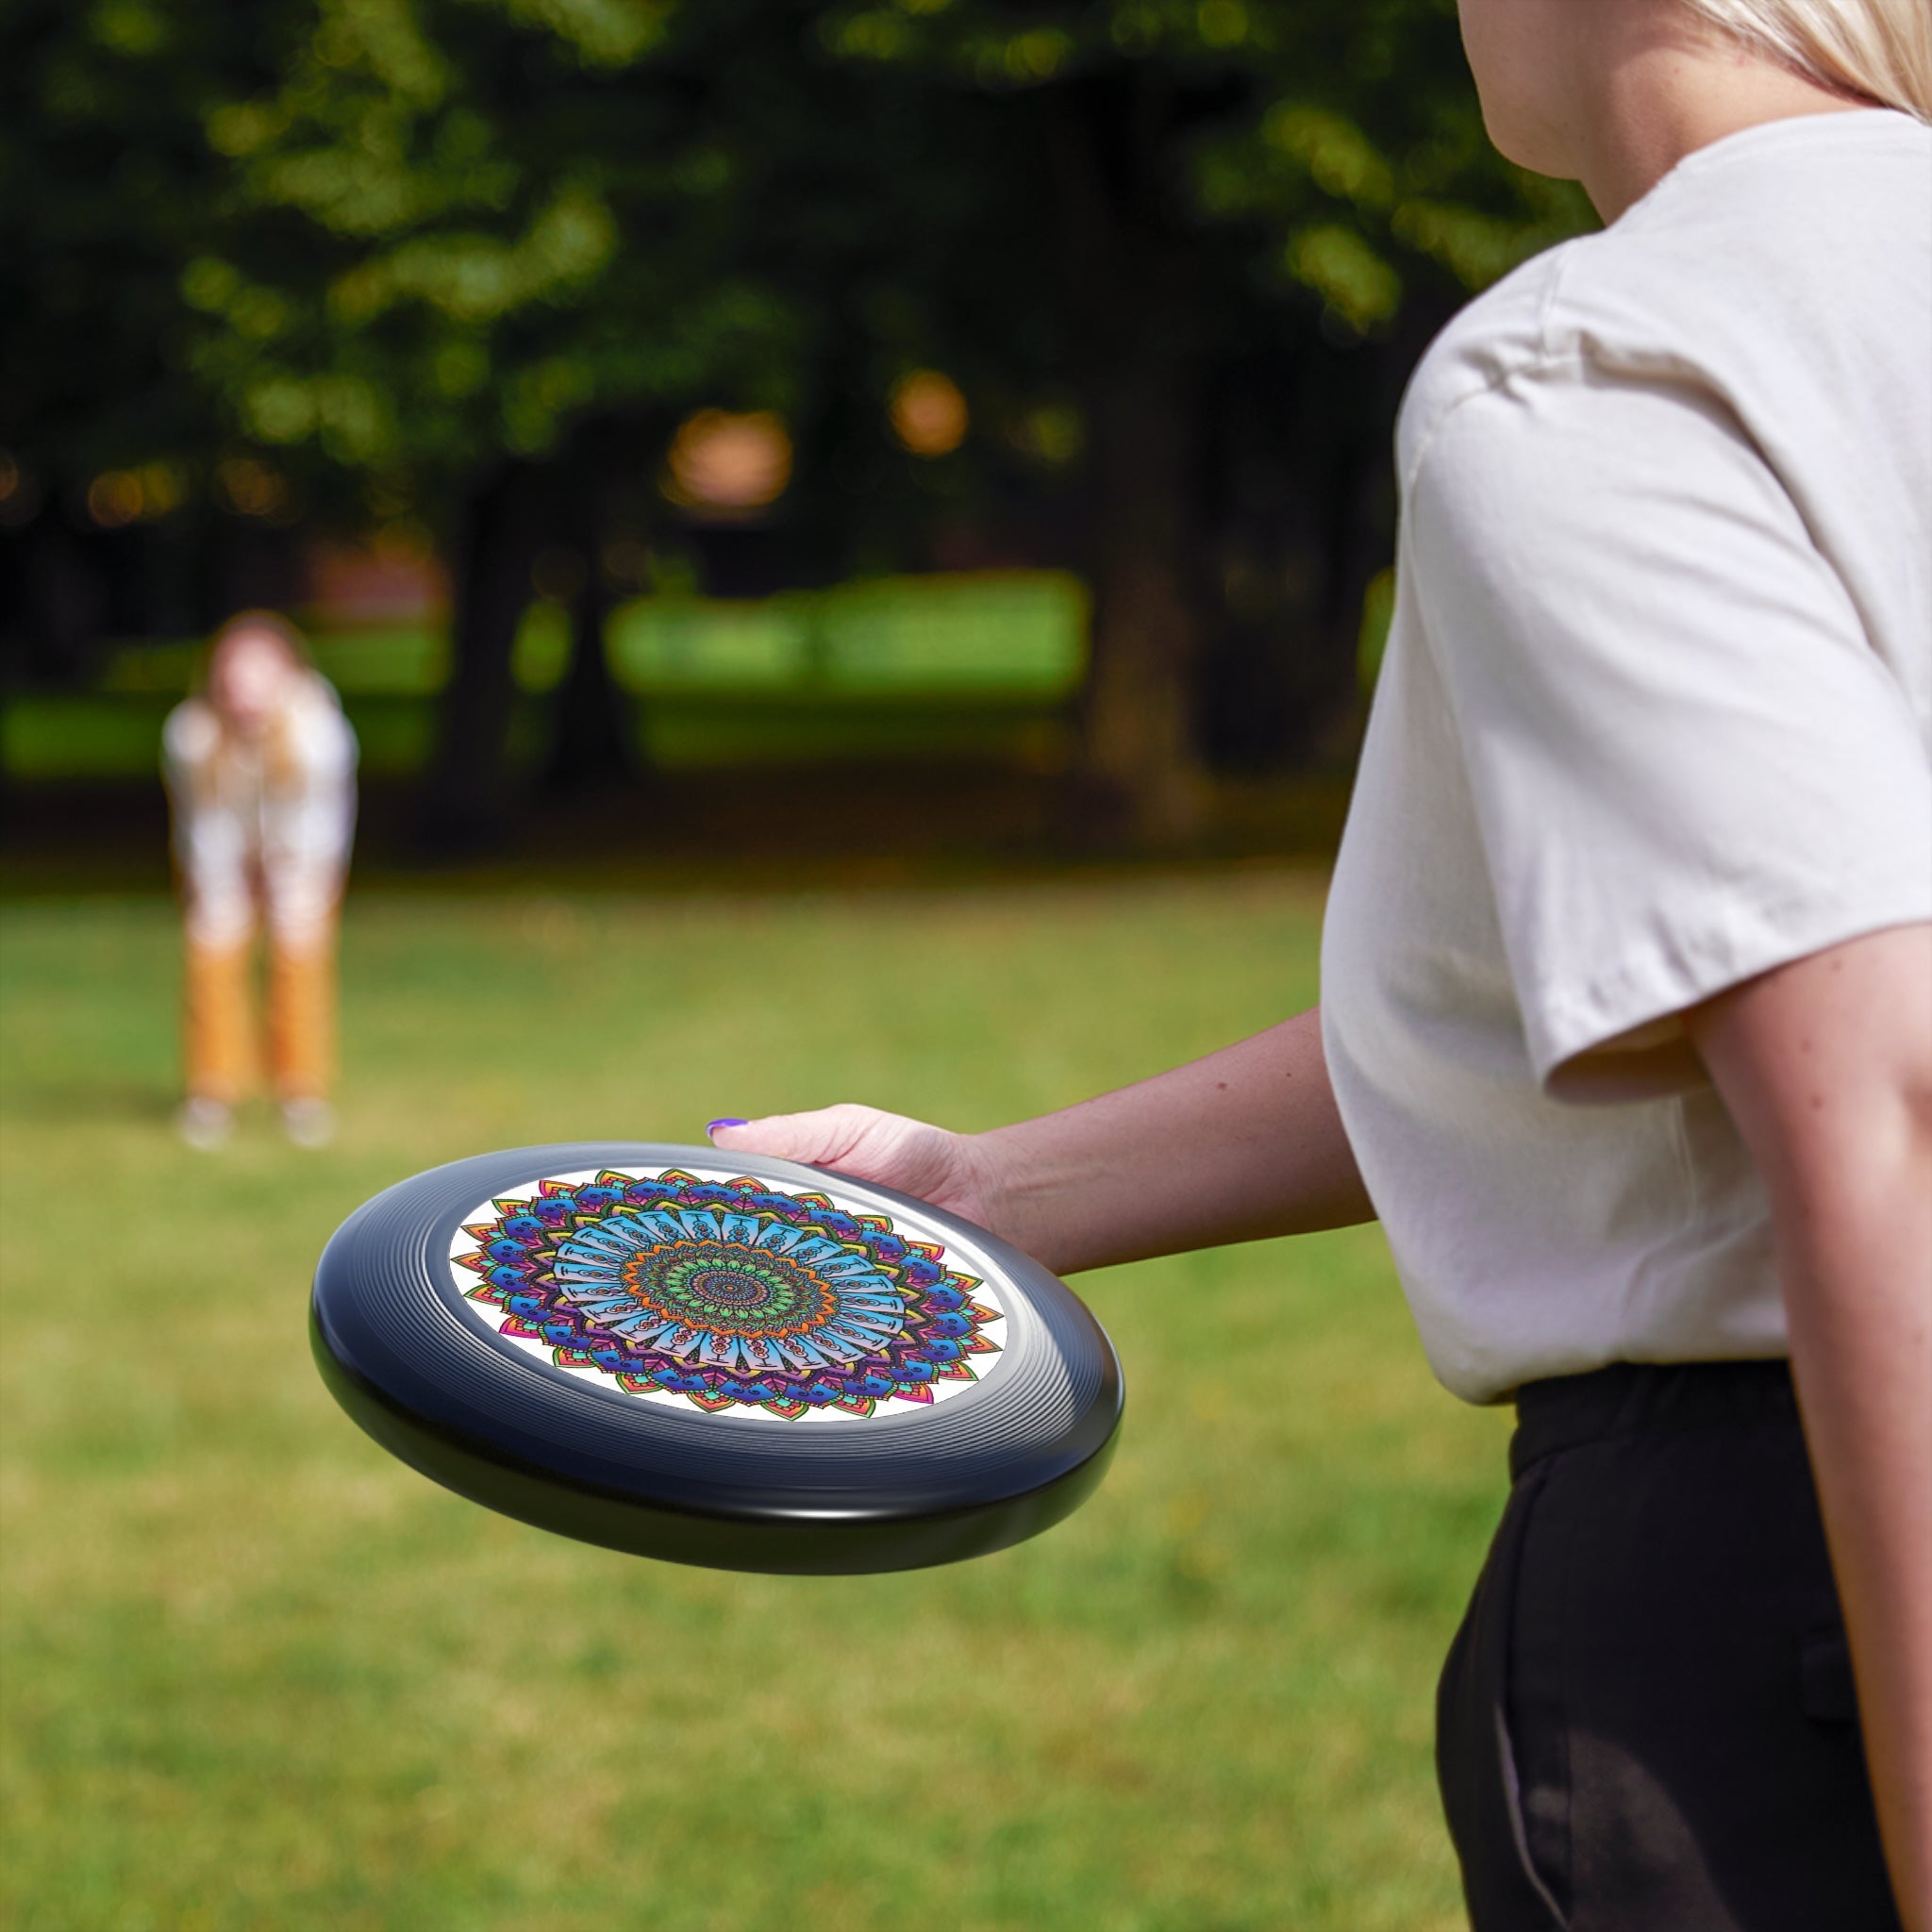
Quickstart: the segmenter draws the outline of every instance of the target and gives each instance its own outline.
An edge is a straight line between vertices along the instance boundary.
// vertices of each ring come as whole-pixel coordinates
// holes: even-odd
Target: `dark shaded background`
[[[1319,849],[1337,824],[1391,553],[1391,427],[1419,349],[1466,294],[1588,218],[1574,192],[1513,172],[1487,149],[1448,0],[912,0],[835,7],[798,0],[107,0],[87,9],[23,0],[5,26],[0,275],[0,607],[9,846],[25,875],[159,858],[148,740],[191,671],[178,647],[241,607],[270,603],[365,646],[345,687],[371,758],[365,853],[380,863],[475,861],[619,844],[642,815],[696,841],[733,834],[747,807],[780,844],[892,852]],[[899,675],[891,692],[812,672],[765,690],[756,758],[712,714],[744,715],[754,694],[715,680],[693,729],[659,687],[613,675],[609,613],[641,598],[738,605],[869,579],[935,578],[902,626],[912,659],[962,582],[1010,573],[1068,573],[1088,594],[1074,675]],[[765,424],[790,448],[790,481],[768,504],[702,502],[676,482],[676,438],[704,410]],[[958,442],[920,453],[894,430],[892,397],[920,371],[950,383],[967,412]],[[558,634],[546,675],[518,669],[536,599]]]

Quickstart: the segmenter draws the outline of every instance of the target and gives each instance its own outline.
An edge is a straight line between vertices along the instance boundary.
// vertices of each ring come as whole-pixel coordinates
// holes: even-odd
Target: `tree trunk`
[[[1206,789],[1191,686],[1200,625],[1193,592],[1197,380],[1202,335],[1185,254],[1164,220],[1164,151],[1172,105],[1157,81],[1130,67],[1042,92],[1069,307],[1084,364],[1077,379],[1087,425],[1090,516],[1089,562],[1095,600],[1090,674],[1082,710],[1084,772],[1124,816],[1126,831],[1140,842],[1168,847],[1187,841],[1199,826]]]
[[[436,749],[425,782],[419,817],[420,841],[429,857],[457,858],[492,849],[508,836],[513,804],[508,739],[517,693],[512,670],[512,644],[532,594],[531,570],[541,536],[539,475],[527,464],[508,464],[497,471],[469,500],[458,547],[451,675],[440,706]]]
[[[543,779],[544,792],[556,797],[579,798],[621,788],[637,774],[632,731],[632,701],[619,687],[611,672],[605,643],[605,626],[612,603],[597,561],[593,531],[590,556],[582,586],[572,604],[572,641],[568,672],[557,693],[553,732]]]
[[[57,503],[50,498],[33,523],[10,542],[19,544],[22,614],[20,640],[25,668],[30,679],[51,686],[79,688],[98,667],[100,641],[108,616],[98,560],[89,558],[87,541],[68,526]]]
[[[582,561],[579,584],[571,601],[571,649],[567,673],[557,693],[541,789],[552,798],[577,799],[620,791],[637,781],[644,762],[636,739],[637,702],[620,688],[610,669],[604,632],[616,600],[606,559],[612,539],[642,540],[651,515],[637,502],[638,452],[659,444],[668,426],[646,416],[598,417],[578,426],[562,458],[564,476],[557,496],[562,526],[557,534]]]
[[[1084,752],[1088,774],[1126,806],[1132,832],[1142,842],[1168,847],[1187,841],[1200,826],[1204,791],[1192,687],[1199,626],[1189,580],[1192,566],[1187,482],[1192,472],[1191,398],[1182,391],[1178,372],[1148,358],[1095,383],[1090,392],[1095,526],[1091,550],[1094,597],[1091,662],[1084,700]]]

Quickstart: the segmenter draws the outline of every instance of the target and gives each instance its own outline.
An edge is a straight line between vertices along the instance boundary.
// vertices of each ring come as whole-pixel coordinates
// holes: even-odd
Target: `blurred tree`
[[[575,662],[560,692],[555,778],[592,784],[623,763],[623,715],[595,638],[607,587],[608,508],[656,453],[614,432],[650,436],[667,403],[711,399],[722,389],[789,406],[798,327],[747,263],[743,191],[706,129],[707,75],[665,58],[666,9],[636,0],[411,6],[408,0],[318,0],[279,57],[275,85],[210,112],[207,137],[232,166],[232,245],[189,264],[182,292],[204,318],[192,363],[256,442],[354,471],[376,513],[423,519],[458,558],[455,659],[425,801],[427,836],[439,847],[490,842],[507,812],[511,648],[540,552],[574,553]],[[280,326],[248,333],[237,317],[272,305]]]
[[[139,0],[70,8],[50,0],[16,0],[5,18],[0,76],[0,446],[6,453],[0,508],[8,601],[16,612],[6,640],[34,676],[72,680],[86,674],[92,643],[108,621],[125,560],[175,567],[197,547],[186,538],[232,432],[217,397],[182,375],[191,316],[180,300],[180,272],[218,235],[225,167],[203,140],[202,116],[225,99],[265,84],[271,72],[256,44],[215,5],[152,6]],[[199,586],[181,583],[163,601],[185,613],[198,603]]]
[[[1251,758],[1347,692],[1359,591],[1386,553],[1392,399],[1421,338],[1456,298],[1578,223],[1577,200],[1507,170],[1486,148],[1444,0],[256,0],[244,8],[106,0],[74,12],[25,0],[29,64],[8,176],[50,184],[25,252],[37,320],[13,335],[14,402],[27,398],[22,448],[119,448],[138,423],[205,467],[254,461],[312,503],[432,531],[457,557],[456,658],[430,792],[437,838],[488,837],[504,803],[511,644],[540,552],[575,556],[577,664],[565,682],[551,775],[578,783],[622,758],[596,614],[655,552],[806,577],[897,562],[1017,508],[1094,583],[1097,619],[1084,729],[1088,773],[1141,837],[1182,837],[1191,822],[1204,738]],[[774,411],[791,425],[797,483],[773,512],[692,532],[657,486],[672,429],[702,406]],[[951,449],[920,455],[893,437],[886,398],[914,370],[945,371],[973,428]],[[93,347],[83,317],[114,319]]]
[[[1489,148],[1457,40],[1454,0],[859,0],[821,16],[819,38],[841,61],[904,69],[1028,111],[995,193],[1009,224],[1032,203],[1046,253],[948,253],[949,265],[999,284],[991,305],[956,285],[947,292],[990,344],[1052,340],[1053,374],[1075,405],[1086,445],[1089,570],[1096,593],[1094,659],[1086,703],[1089,768],[1129,803],[1142,836],[1184,836],[1194,817],[1202,709],[1250,716],[1266,631],[1297,633],[1302,708],[1318,710],[1349,691],[1360,593],[1386,553],[1393,503],[1386,453],[1398,386],[1425,337],[1461,296],[1590,219],[1578,195],[1508,168]]]

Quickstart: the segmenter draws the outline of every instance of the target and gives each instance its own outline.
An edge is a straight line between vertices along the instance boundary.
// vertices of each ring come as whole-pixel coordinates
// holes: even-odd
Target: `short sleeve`
[[[1868,931],[1932,918],[1932,780],[1922,725],[1785,489],[1732,415],[1707,392],[1685,383],[1624,379],[1573,363],[1521,375],[1454,407],[1421,451],[1406,495],[1406,538],[1423,632],[1447,691],[1536,1076],[1557,1094],[1617,1097],[1619,1083],[1678,1085],[1687,1060],[1679,1014],[1741,980]]]

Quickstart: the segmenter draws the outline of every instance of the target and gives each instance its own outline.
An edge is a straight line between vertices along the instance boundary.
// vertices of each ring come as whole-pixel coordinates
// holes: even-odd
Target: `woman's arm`
[[[1342,1225],[1374,1218],[1333,1099],[1322,1049],[1318,1008],[1194,1062],[1053,1114],[970,1137],[854,1105],[714,1127],[716,1144],[834,1168],[918,1196],[973,1219],[1060,1274],[1192,1248]]]
[[[1763,1175],[1771,1196],[1792,1363],[1857,1673],[1864,1740],[1893,1881],[1908,1932],[1932,1932],[1932,925],[1881,931],[1805,958],[1726,993],[1688,1016],[1692,1037]]]

